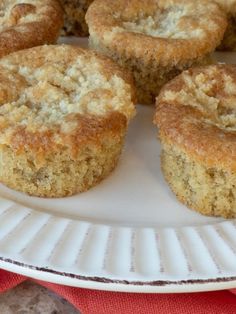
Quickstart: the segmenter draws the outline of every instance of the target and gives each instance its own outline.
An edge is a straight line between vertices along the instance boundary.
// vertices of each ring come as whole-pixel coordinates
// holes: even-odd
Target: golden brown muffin
[[[217,4],[204,0],[199,1],[191,0],[149,0],[144,2],[140,0],[95,0],[90,7],[86,15],[86,20],[89,26],[90,40],[90,46],[96,50],[105,54],[111,57],[121,65],[133,72],[137,88],[138,102],[147,104],[154,103],[155,97],[163,85],[183,70],[192,66],[206,63],[209,55],[221,41],[227,24],[225,13],[221,10]]]
[[[63,24],[63,13],[60,6],[56,0],[27,0],[23,1],[11,0],[2,0],[0,3],[0,57],[15,51],[39,45],[53,43],[55,42],[59,34],[60,29]]]
[[[154,121],[159,128],[159,135],[162,145],[162,167],[165,178],[180,201],[203,214],[228,218],[236,216],[236,65],[213,65],[211,66],[187,70],[167,84],[162,90],[157,100],[157,108]]]
[[[235,51],[236,51],[236,0],[213,0],[216,1],[227,14],[228,20],[228,26],[225,33],[223,40],[221,44],[218,48],[218,50]]]
[[[87,36],[88,36],[88,29],[87,25],[85,21],[85,15],[89,6],[93,1],[94,0],[60,0],[61,3],[64,10],[64,25],[62,35]]]
[[[95,185],[112,171],[116,164],[121,151],[128,122],[135,113],[132,81],[129,75],[125,73],[112,61],[107,58],[77,47],[64,45],[50,46],[35,47],[10,54],[0,60],[0,181],[12,188],[35,196],[56,197],[61,197],[84,191]]]

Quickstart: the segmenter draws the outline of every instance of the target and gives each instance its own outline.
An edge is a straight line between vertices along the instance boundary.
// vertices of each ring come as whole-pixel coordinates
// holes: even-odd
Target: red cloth
[[[224,291],[197,293],[169,294],[137,294],[114,292],[108,292],[85,289],[80,288],[76,288],[34,280],[36,282],[54,291],[59,294],[70,302],[84,314],[149,314],[232,314],[236,314],[236,295],[233,295],[234,291]],[[2,292],[13,287],[28,279],[23,276],[0,270],[0,292]]]

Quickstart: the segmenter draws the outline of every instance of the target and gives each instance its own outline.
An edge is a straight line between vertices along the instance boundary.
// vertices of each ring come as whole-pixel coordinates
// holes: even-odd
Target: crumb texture
[[[86,191],[93,186],[97,184],[111,172],[115,167],[122,150],[125,133],[125,127],[117,134],[100,135],[100,142],[95,144],[91,141],[81,147],[79,153],[72,158],[69,149],[62,146],[60,150],[47,153],[45,162],[41,163],[35,159],[35,155],[28,151],[24,153],[16,155],[13,153],[11,148],[3,147],[0,152],[1,163],[0,170],[0,179],[8,186],[14,189],[31,195],[43,197],[63,197]]]
[[[166,85],[157,99],[157,107],[154,121],[159,128],[159,136],[163,146],[162,159],[162,166],[165,177],[178,198],[188,206],[206,215],[222,216],[227,218],[236,216],[236,100],[236,65],[213,65],[211,66],[187,70]]]
[[[14,51],[47,43],[54,43],[58,37],[60,29],[63,24],[63,13],[61,7],[56,0],[3,0],[0,4],[0,57]]]
[[[162,155],[162,168],[167,181],[179,200],[189,207],[194,209],[205,215],[214,216],[221,216],[225,218],[236,218],[236,174],[222,169],[212,168],[208,168],[202,164],[191,160],[188,155],[172,146],[164,145]]]
[[[60,0],[60,2],[64,10],[64,25],[62,34],[65,35],[83,36],[87,36],[88,34],[88,29],[87,25],[85,21],[85,15],[89,6],[93,1],[94,0]]]
[[[108,59],[90,51],[71,46],[62,45],[60,46],[41,46],[17,52],[5,57],[0,60],[0,158],[0,178],[2,182],[15,189],[34,195],[53,197],[69,195],[86,190],[97,183],[114,168],[120,155],[128,122],[135,115],[133,86],[130,76],[122,71],[117,65]]]

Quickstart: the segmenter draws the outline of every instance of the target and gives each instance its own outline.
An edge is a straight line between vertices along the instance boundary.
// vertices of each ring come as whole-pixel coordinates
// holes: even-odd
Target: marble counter
[[[68,302],[49,290],[36,284],[32,282],[28,281],[23,283],[16,287],[0,295],[0,314],[79,314],[79,312],[70,304]]]

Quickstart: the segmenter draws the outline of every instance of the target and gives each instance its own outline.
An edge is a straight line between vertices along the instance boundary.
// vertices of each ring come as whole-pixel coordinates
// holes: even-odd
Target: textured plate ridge
[[[24,207],[15,203],[2,201],[0,205],[1,216],[0,225],[0,238],[1,266],[7,264],[38,272],[36,277],[46,273],[57,276],[61,276],[62,282],[73,279],[77,279],[77,284],[87,279],[90,283],[95,281],[95,287],[100,281],[101,285],[105,283],[123,285],[129,287],[136,286],[137,291],[146,291],[148,285],[157,292],[165,284],[188,284],[201,281],[207,283],[209,279],[221,280],[232,279],[236,273],[236,252],[235,248],[236,230],[234,221],[227,221],[211,225],[196,227],[168,228],[136,228],[101,225],[59,217]]]

